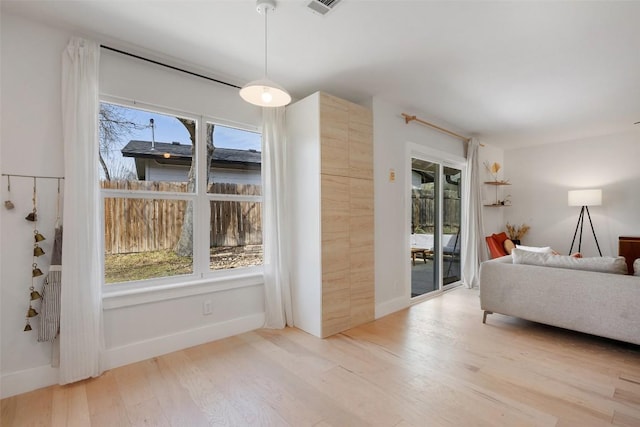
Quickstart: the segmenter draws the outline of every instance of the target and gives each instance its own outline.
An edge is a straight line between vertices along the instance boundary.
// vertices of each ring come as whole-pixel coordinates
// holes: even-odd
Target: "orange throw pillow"
[[[497,235],[492,235],[485,238],[485,239],[492,259],[500,257],[507,255],[504,249],[503,242],[499,244],[497,239],[493,236]]]
[[[507,232],[502,232],[498,234],[492,234],[491,238],[495,239],[496,243],[500,245],[501,246],[503,246],[505,241],[509,239],[509,238],[506,233]]]

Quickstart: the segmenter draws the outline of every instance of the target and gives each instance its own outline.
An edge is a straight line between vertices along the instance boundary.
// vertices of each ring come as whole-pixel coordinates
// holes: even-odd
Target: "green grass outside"
[[[192,257],[181,257],[177,255],[171,250],[162,250],[158,251],[153,251],[137,253],[124,254],[106,255],[105,260],[105,283],[115,283],[186,274],[192,273]]]
[[[105,283],[109,284],[188,274],[192,274],[192,257],[179,257],[172,249],[134,253],[105,255]],[[262,245],[248,245],[244,246],[211,248],[210,256],[211,262],[210,266],[212,270],[236,268],[262,264]]]

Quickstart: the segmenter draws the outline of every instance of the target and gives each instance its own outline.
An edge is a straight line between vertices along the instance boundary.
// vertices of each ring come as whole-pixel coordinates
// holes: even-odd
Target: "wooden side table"
[[[434,254],[433,253],[432,251],[428,249],[418,248],[411,248],[412,265],[416,266],[415,265],[416,258],[416,254],[420,254],[425,264],[427,263],[427,257]]]
[[[625,257],[628,269],[628,274],[632,275],[634,274],[633,267],[634,260],[640,258],[640,237],[619,236],[619,248],[618,255]]]

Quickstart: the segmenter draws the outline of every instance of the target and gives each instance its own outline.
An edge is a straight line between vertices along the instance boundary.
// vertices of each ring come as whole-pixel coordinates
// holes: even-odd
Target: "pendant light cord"
[[[264,36],[265,43],[265,47],[264,51],[265,53],[264,70],[264,74],[266,78],[267,76],[267,60],[268,56],[267,53],[268,47],[267,38],[268,30],[267,32],[268,21],[267,17],[268,11],[268,7],[264,7],[264,21],[265,21],[264,25],[264,29],[265,37]]]

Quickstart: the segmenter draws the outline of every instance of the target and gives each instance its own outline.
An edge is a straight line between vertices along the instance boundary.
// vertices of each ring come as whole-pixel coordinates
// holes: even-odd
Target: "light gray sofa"
[[[484,312],[483,323],[485,323],[488,314],[499,313],[550,325],[628,342],[640,345],[640,277],[634,276],[521,264],[512,264],[512,256],[506,256],[481,263],[480,271],[480,298],[481,308]]]

